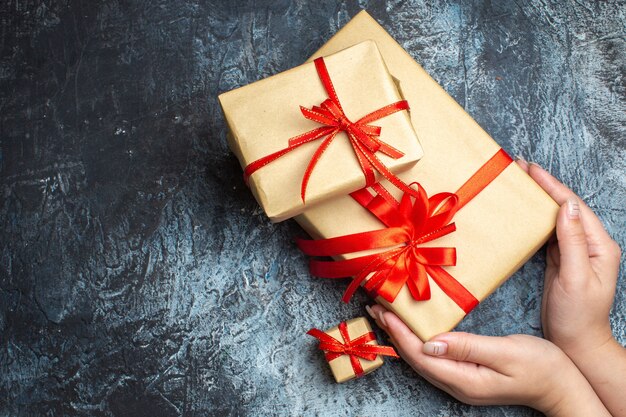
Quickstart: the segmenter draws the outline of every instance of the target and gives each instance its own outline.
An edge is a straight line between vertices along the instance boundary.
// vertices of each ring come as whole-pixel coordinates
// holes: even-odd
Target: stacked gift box
[[[273,222],[293,218],[316,240],[300,240],[299,245],[311,258],[311,274],[331,278],[347,278],[346,302],[357,287],[363,287],[376,301],[395,313],[424,341],[439,333],[451,330],[478,304],[506,280],[542,246],[554,230],[558,206],[421,67],[368,13],[362,11],[315,53],[309,63],[219,96],[230,131],[229,143],[243,168],[252,193]],[[334,328],[335,339],[341,342],[341,333]]]

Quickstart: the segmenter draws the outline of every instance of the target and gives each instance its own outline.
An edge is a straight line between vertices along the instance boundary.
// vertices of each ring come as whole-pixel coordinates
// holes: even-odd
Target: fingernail
[[[578,219],[580,216],[580,208],[579,203],[577,199],[573,197],[569,197],[567,201],[567,213],[569,218],[572,219]]]
[[[516,155],[515,158],[515,160],[524,162],[525,163],[529,163],[520,155]]]
[[[428,341],[423,346],[423,353],[433,356],[441,356],[446,354],[448,347],[447,343],[439,341]]]
[[[534,162],[529,162],[530,165],[533,165],[539,168],[543,169],[538,163]]]
[[[370,306],[368,305],[366,305],[365,308],[367,312],[372,319],[376,320],[377,318],[375,314],[372,310]]]
[[[387,325],[386,321],[384,317],[383,311],[380,311],[378,315],[380,321],[384,327],[387,327]]]

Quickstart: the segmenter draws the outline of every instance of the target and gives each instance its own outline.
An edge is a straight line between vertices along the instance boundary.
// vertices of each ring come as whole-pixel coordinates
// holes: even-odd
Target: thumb
[[[481,336],[469,333],[459,332],[450,332],[436,336],[424,344],[422,351],[428,355],[435,356],[463,362],[470,362],[486,366],[493,369],[497,368],[511,359],[509,352],[513,351],[510,345],[511,341],[503,337]]]
[[[560,256],[560,265],[562,276],[568,279],[584,276],[581,272],[587,271],[591,266],[589,259],[588,245],[585,230],[581,218],[580,202],[577,198],[572,196],[562,205],[558,213],[556,231]]]

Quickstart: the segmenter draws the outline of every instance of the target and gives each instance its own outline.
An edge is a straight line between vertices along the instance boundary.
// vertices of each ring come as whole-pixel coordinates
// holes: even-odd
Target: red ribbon
[[[306,188],[313,170],[324,152],[339,132],[345,132],[348,137],[366,179],[366,186],[372,186],[376,181],[374,171],[378,172],[395,186],[404,191],[411,193],[411,189],[382,163],[375,154],[380,152],[394,159],[401,158],[405,154],[379,139],[381,128],[370,123],[400,111],[409,109],[408,101],[404,100],[388,105],[368,114],[355,122],[350,121],[345,114],[334,88],[323,58],[319,57],[314,62],[318,75],[329,97],[318,106],[314,106],[310,109],[300,106],[300,110],[305,118],[324,125],[300,135],[290,138],[288,147],[261,158],[249,164],[244,171],[244,180],[248,182],[249,177],[259,169],[306,143],[322,138],[324,139],[313,155],[305,171],[301,185],[301,199],[305,201]]]
[[[319,348],[325,351],[326,360],[329,362],[343,355],[349,355],[352,367],[357,378],[363,375],[363,370],[359,358],[361,358],[372,361],[376,359],[377,355],[389,356],[397,358],[399,357],[393,348],[389,346],[372,345],[367,343],[376,339],[374,332],[369,332],[356,338],[351,340],[348,333],[347,325],[344,321],[337,325],[344,342],[339,341],[326,333],[316,328],[311,329],[306,333],[320,340]]]
[[[379,296],[391,303],[406,283],[413,298],[419,301],[431,299],[428,276],[458,305],[467,313],[478,304],[478,300],[442,267],[456,265],[456,249],[447,247],[423,247],[422,244],[452,233],[457,228],[451,221],[456,213],[499,175],[513,161],[502,148],[478,170],[456,193],[439,193],[429,198],[419,183],[417,192],[404,193],[399,203],[379,183],[373,187],[377,194],[373,195],[365,188],[350,195],[385,225],[385,229],[371,231],[315,241],[300,239],[297,244],[306,254],[314,256],[332,256],[374,249],[385,251],[351,259],[336,261],[310,260],[310,270],[313,275],[330,278],[354,277],[344,295],[343,301],[347,302],[366,278],[371,275],[363,287],[374,297]]]

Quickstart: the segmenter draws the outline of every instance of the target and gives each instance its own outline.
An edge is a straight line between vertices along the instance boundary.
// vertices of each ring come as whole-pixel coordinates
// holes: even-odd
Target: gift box
[[[318,203],[333,197],[344,195],[384,178],[393,178],[395,173],[412,167],[421,157],[423,153],[409,118],[407,107],[386,67],[374,42],[351,43],[343,50],[268,78],[220,95],[219,100],[230,130],[229,145],[243,167],[252,192],[271,220],[275,222],[289,218]]]
[[[363,266],[359,284],[366,285],[376,274],[377,284],[369,288],[378,302],[394,312],[424,341],[455,327],[472,308],[497,288],[538,250],[553,233],[558,206],[478,125],[403,49],[388,33],[365,12],[360,12],[313,56],[326,55],[366,39],[375,41],[390,73],[397,79],[405,97],[411,104],[411,119],[424,150],[424,157],[412,168],[398,175],[407,183],[417,182],[415,194],[409,198],[406,192],[402,207],[393,201],[402,199],[402,193],[382,180],[383,188],[367,194],[339,197],[302,212],[295,220],[314,238],[333,238],[357,233],[388,229],[395,236],[359,235],[340,250],[331,239],[313,251],[309,242],[304,242],[309,253],[331,255],[338,260],[361,258],[371,263],[353,261],[352,268],[337,268],[319,260],[311,261],[315,274],[337,277],[354,270],[355,265]],[[373,242],[374,250],[355,253],[340,253],[342,249],[362,250],[367,239]],[[406,223],[414,237],[397,239]],[[388,259],[362,258],[376,253],[389,253]],[[407,282],[399,287],[404,273]],[[381,250],[380,240],[388,246]],[[380,218],[391,224],[388,228]],[[371,268],[376,263],[380,271]]]
[[[382,366],[383,362],[382,356],[399,357],[391,346],[379,346],[369,323],[363,316],[342,323],[324,332],[314,328],[306,333],[320,340],[319,348],[324,352],[336,382],[341,383],[351,379],[363,376]]]

